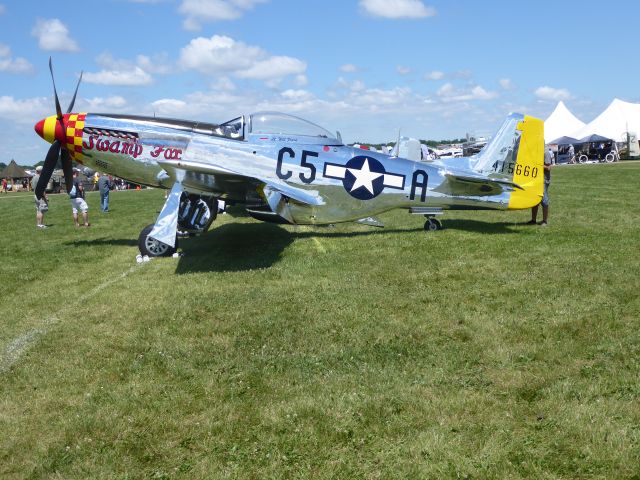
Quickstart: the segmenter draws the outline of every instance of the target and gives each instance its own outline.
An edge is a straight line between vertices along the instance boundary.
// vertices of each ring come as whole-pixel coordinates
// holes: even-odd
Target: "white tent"
[[[568,136],[575,137],[574,132],[579,130],[585,126],[585,123],[576,118],[568,109],[562,101],[559,101],[556,107],[549,117],[546,120],[544,124],[544,137],[546,143],[563,136]]]
[[[625,102],[616,98],[611,103],[601,114],[588,124],[570,133],[571,136],[579,139],[589,135],[595,134],[612,139],[616,141],[624,141],[626,132],[631,132],[640,133],[640,104]]]

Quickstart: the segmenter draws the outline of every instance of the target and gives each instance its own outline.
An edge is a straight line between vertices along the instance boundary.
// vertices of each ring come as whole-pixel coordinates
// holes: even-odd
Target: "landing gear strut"
[[[141,231],[138,242],[139,250],[143,256],[155,257],[170,256],[176,252],[178,237],[196,235],[206,232],[217,216],[218,210],[218,202],[216,198],[190,194],[182,191],[181,185],[176,182],[155,224],[148,225]],[[153,232],[153,236],[149,235]]]

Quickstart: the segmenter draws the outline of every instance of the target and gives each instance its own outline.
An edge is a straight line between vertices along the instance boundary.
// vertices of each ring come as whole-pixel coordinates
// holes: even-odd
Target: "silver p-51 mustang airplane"
[[[381,226],[373,216],[396,208],[404,208],[427,217],[424,229],[435,230],[442,226],[433,216],[447,209],[526,209],[538,204],[543,194],[543,121],[532,117],[511,113],[485,149],[474,157],[425,162],[419,162],[345,146],[339,136],[300,118],[280,113],[264,112],[241,116],[222,124],[117,114],[72,113],[81,76],[67,113],[62,113],[54,85],[54,93],[57,113],[38,122],[34,130],[51,144],[35,194],[40,198],[60,156],[68,189],[71,185],[72,161],[140,184],[172,189],[155,223],[142,230],[139,240],[140,252],[152,256],[169,255],[175,251],[177,231],[206,232],[218,213],[218,201],[244,205],[248,213],[259,220],[295,224],[317,225],[356,221]]]

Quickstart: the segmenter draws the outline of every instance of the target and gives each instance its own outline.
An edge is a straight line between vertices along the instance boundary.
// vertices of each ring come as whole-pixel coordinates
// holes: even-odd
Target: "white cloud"
[[[263,3],[269,0],[183,0],[178,10],[182,14],[186,16],[183,25],[186,30],[196,31],[200,29],[202,23],[225,20],[234,20],[241,17],[259,3]]]
[[[212,89],[215,90],[227,91],[228,92],[233,91],[236,89],[236,85],[227,77],[222,77],[212,84]]]
[[[185,101],[174,99],[161,99],[152,103],[153,108],[154,112],[156,112],[160,115],[181,116],[180,114],[185,112],[185,110],[188,110],[188,105]]]
[[[232,91],[215,88],[215,83],[211,90],[197,92],[177,98],[164,98],[147,106],[147,113],[154,113],[159,116],[200,119],[204,121],[222,122],[243,113],[265,110],[285,112],[300,116],[330,129],[340,128],[346,141],[386,141],[396,138],[398,127],[402,127],[403,134],[423,138],[450,138],[463,135],[465,131],[484,131],[500,124],[503,114],[511,110],[495,104],[491,99],[499,97],[496,93],[488,91],[480,86],[471,85],[458,87],[453,84],[441,90],[442,95],[417,93],[409,87],[383,88],[371,88],[361,81],[349,81],[341,78],[321,97],[304,88],[291,86],[286,88],[266,90],[248,87]]]
[[[162,74],[164,75],[172,73],[174,69],[169,60],[167,54],[159,54],[152,57],[141,55],[136,56],[136,64],[146,72],[157,74]]]
[[[273,56],[265,60],[255,62],[250,68],[240,71],[236,73],[238,77],[263,80],[276,79],[280,79],[289,75],[298,75],[303,73],[306,69],[306,63],[295,58],[284,56]]]
[[[243,112],[258,110],[261,108],[256,108],[257,99],[252,96],[251,92],[243,92],[242,96],[234,95],[233,93],[216,90],[206,93],[200,92],[196,92],[187,96],[184,100],[168,98],[157,100],[151,104],[154,113],[160,116],[170,116],[180,118],[204,118],[209,121],[220,122],[225,121]]]
[[[38,38],[39,47],[43,50],[50,51],[59,51],[76,52],[80,50],[77,44],[69,35],[69,31],[65,25],[58,19],[38,19],[31,32],[34,37]]]
[[[452,83],[446,83],[437,91],[437,95],[441,98],[442,101],[449,102],[458,102],[478,100],[490,100],[496,98],[497,94],[494,92],[487,91],[482,87],[478,85],[468,89],[456,89]]]
[[[445,76],[444,72],[438,71],[433,71],[425,75],[425,79],[430,80],[441,80]]]
[[[98,72],[85,72],[83,78],[86,82],[105,85],[134,86],[138,86],[149,85],[153,83],[153,77],[139,64],[148,65],[151,61],[147,56],[138,56],[137,61],[137,65],[130,61],[126,60],[116,59],[109,53],[103,53],[96,58],[97,63],[104,69]]]
[[[396,68],[396,72],[401,75],[406,75],[412,72],[412,69],[408,67],[403,67],[405,66],[398,65]]]
[[[359,5],[363,11],[372,16],[393,19],[415,19],[435,16],[436,12],[435,8],[425,5],[421,0],[360,0]]]
[[[543,100],[557,101],[564,100],[568,100],[572,98],[570,92],[566,89],[557,89],[552,87],[546,86],[542,86],[535,90],[535,95],[539,98]]]
[[[125,109],[129,104],[127,100],[121,96],[104,97],[95,97],[91,99],[83,99],[81,102],[82,105],[86,105],[88,111],[121,110]]]
[[[353,92],[361,92],[365,90],[366,89],[366,85],[360,80],[355,80],[350,86],[350,90]]]
[[[510,78],[504,78],[499,80],[499,83],[501,87],[505,90],[512,90],[516,87],[515,86]]]
[[[300,76],[306,71],[306,63],[296,58],[285,56],[273,56],[259,47],[245,44],[226,36],[215,35],[210,38],[199,37],[192,40],[186,47],[182,48],[180,56],[180,63],[184,68],[196,70],[207,75],[231,74],[239,78],[255,79],[276,82],[289,75],[296,75],[296,79],[300,80]]]
[[[299,90],[289,89],[284,91],[280,94],[282,98],[287,100],[298,101],[306,101],[314,99],[314,95],[305,90]]]
[[[30,124],[34,124],[36,120],[42,118],[46,115],[51,113],[51,109],[55,110],[52,105],[51,100],[44,98],[35,98],[23,100],[16,99],[12,96],[0,96],[0,118],[4,118],[16,122]]]
[[[356,65],[352,64],[345,64],[340,67],[340,71],[346,73],[355,73],[359,71],[358,67]]]
[[[0,71],[17,74],[30,73],[34,71],[32,64],[22,57],[12,58],[11,53],[11,49],[6,45],[0,43]]]
[[[293,82],[296,86],[301,87],[307,86],[309,83],[308,77],[304,74],[299,74],[294,78]]]
[[[214,75],[221,73],[235,72],[247,69],[257,60],[267,56],[266,52],[259,47],[247,45],[241,42],[237,42],[231,37],[215,35],[210,38],[199,37],[191,40],[189,44],[181,49],[180,64],[187,69],[193,69],[205,74]]]
[[[132,70],[125,71],[121,70],[117,71],[113,70],[103,70],[99,72],[93,73],[88,72],[84,74],[83,78],[86,82],[105,85],[138,86],[148,85],[152,83],[152,77],[139,67],[135,66]]]

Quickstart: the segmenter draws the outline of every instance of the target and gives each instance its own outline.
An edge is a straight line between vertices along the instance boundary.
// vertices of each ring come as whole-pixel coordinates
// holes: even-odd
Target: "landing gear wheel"
[[[155,224],[150,224],[142,230],[139,236],[138,243],[139,249],[142,255],[146,255],[150,257],[164,257],[173,255],[177,249],[177,237],[176,240],[176,246],[172,247],[148,236]]]
[[[432,218],[428,218],[430,219],[427,219],[424,225],[424,229],[427,231],[433,231],[440,230],[443,228],[441,223],[438,219]]]

